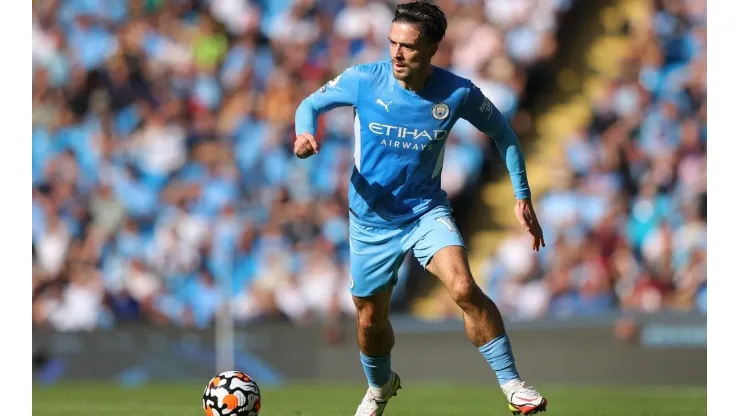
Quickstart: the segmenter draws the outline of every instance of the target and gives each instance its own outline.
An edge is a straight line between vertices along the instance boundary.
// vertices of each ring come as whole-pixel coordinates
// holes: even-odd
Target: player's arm
[[[318,119],[320,115],[335,108],[343,106],[356,106],[357,98],[359,91],[360,73],[357,67],[351,67],[316,91],[301,102],[296,111],[295,118],[295,131],[296,135],[295,154],[300,158],[305,158],[318,153],[319,146],[315,138]]]
[[[516,200],[515,214],[523,228],[533,236],[533,249],[538,251],[540,246],[545,247],[544,239],[531,200],[531,193],[527,177],[524,157],[518,138],[506,118],[480,90],[477,86],[471,84],[463,109],[461,117],[467,120],[479,130],[493,139],[500,155],[506,165],[513,187]]]

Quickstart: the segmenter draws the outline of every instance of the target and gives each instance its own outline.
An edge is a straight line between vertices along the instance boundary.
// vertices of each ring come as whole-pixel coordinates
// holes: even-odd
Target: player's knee
[[[460,306],[474,304],[480,293],[480,289],[472,277],[472,276],[461,274],[456,277],[448,290],[453,301]]]
[[[388,313],[382,306],[367,302],[356,302],[358,326],[363,329],[370,330],[383,327],[388,320]]]

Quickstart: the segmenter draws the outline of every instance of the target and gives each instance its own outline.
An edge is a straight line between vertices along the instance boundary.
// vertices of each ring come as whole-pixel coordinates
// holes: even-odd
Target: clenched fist
[[[301,159],[304,159],[318,153],[319,151],[319,145],[314,136],[308,133],[302,133],[296,137],[294,148],[294,152],[297,157]]]

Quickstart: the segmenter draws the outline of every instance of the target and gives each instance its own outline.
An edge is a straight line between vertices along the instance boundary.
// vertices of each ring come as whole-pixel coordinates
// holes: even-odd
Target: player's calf
[[[390,354],[395,342],[394,334],[389,320],[390,304],[390,291],[376,294],[366,298],[353,297],[357,312],[357,338],[360,349],[364,354],[372,356],[386,355]]]
[[[505,333],[503,321],[499,312],[492,300],[485,295],[472,276],[464,249],[459,246],[449,246],[441,249],[435,253],[427,266],[428,271],[439,278],[446,287],[451,298],[463,311],[466,332],[472,343],[478,347],[482,346],[493,339]]]
[[[391,359],[391,351],[395,340],[389,317],[390,290],[366,298],[354,298],[357,311],[357,335],[361,361],[368,383],[370,393],[382,398],[389,389],[392,380]]]
[[[490,340],[504,333],[504,325],[500,314],[491,299],[487,297],[476,283],[471,274],[463,273],[454,273],[448,291],[451,298],[460,308],[464,314],[465,320],[472,325],[466,325],[466,330],[471,342],[477,346],[481,346]]]
[[[446,287],[451,297],[463,311],[464,324],[467,335],[496,374],[500,385],[509,402],[511,410],[519,413],[531,414],[544,410],[548,402],[533,389],[522,382],[516,366],[512,349],[500,312],[492,300],[484,294],[473,278],[465,251],[460,246],[451,246],[440,249],[432,258],[427,267],[430,272],[438,277]]]
[[[502,318],[493,301],[485,295],[469,274],[462,273],[455,276],[449,288],[451,297],[463,311],[466,332],[471,342],[475,345],[494,371],[501,386],[513,380],[519,380],[519,375],[515,365],[514,357],[508,337],[505,330]]]

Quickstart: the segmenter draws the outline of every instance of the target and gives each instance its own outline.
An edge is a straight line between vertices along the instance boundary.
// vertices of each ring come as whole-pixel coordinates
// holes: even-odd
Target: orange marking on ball
[[[213,411],[211,407],[209,405],[209,407],[205,409],[205,412],[206,416],[213,416]]]
[[[258,412],[260,411],[261,405],[261,401],[259,397],[256,400],[254,405],[254,409]]]
[[[220,377],[216,376],[218,377],[213,378],[210,383],[212,387],[213,387],[217,386],[220,382],[221,381]]]
[[[229,411],[233,410],[234,409],[238,406],[238,399],[235,395],[231,394],[229,394],[224,397],[223,401]]]

